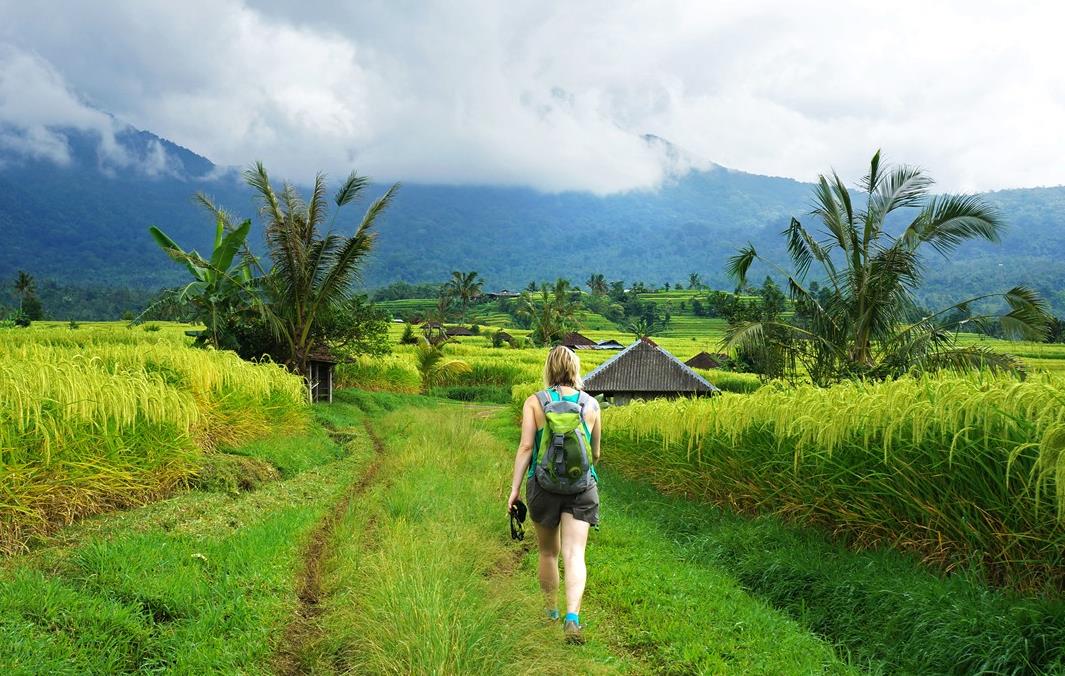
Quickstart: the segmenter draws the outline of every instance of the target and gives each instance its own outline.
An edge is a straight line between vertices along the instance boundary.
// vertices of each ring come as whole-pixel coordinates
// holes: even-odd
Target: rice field
[[[1051,374],[1032,375],[1024,381],[983,373],[965,375],[937,374],[879,383],[850,382],[829,388],[768,386],[748,395],[727,394],[711,399],[648,402],[608,409],[605,428],[613,455],[630,473],[644,473],[657,485],[739,511],[776,514],[794,521],[822,525],[860,547],[893,546],[919,553],[926,561],[949,570],[963,564],[980,570],[994,583],[1024,588],[1065,589],[1065,381]]]
[[[194,476],[203,461],[204,454],[285,428],[299,429],[306,420],[305,392],[301,380],[277,365],[245,363],[232,353],[190,349],[181,324],[150,332],[113,324],[81,327],[36,326],[26,329],[0,331],[0,476],[4,490],[0,496],[0,551],[19,549],[32,534],[81,516],[148,500],[171,491]]]

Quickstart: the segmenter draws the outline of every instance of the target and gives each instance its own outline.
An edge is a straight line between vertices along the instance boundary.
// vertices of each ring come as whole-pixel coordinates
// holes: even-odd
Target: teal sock
[[[554,621],[558,620],[560,616],[560,611],[556,608],[557,609],[547,609],[546,614],[548,619]]]
[[[563,621],[567,622],[571,621],[575,623],[579,624],[578,617],[579,619],[578,613],[567,612]]]

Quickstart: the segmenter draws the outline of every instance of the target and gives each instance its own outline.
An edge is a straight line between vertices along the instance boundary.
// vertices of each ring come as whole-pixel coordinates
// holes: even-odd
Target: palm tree
[[[626,330],[634,336],[638,340],[651,337],[652,335],[661,333],[665,327],[661,322],[643,317],[639,317],[626,325]]]
[[[469,303],[480,295],[482,289],[484,284],[484,280],[479,278],[478,273],[474,271],[464,273],[457,271],[453,271],[451,279],[445,284],[449,289],[451,294],[459,300],[462,308],[462,317],[464,322],[466,320]]]
[[[471,371],[471,366],[465,361],[454,359],[445,359],[444,349],[446,344],[433,345],[427,340],[422,339],[415,351],[415,363],[421,379],[421,393],[426,394],[434,386],[449,378],[462,373],[467,373]]]
[[[591,275],[586,282],[586,284],[593,295],[600,296],[605,295],[608,291],[608,285],[603,274],[596,273]]]
[[[32,276],[21,270],[18,272],[14,287],[19,297],[19,312],[22,313],[24,301],[27,297],[35,292],[35,281]]]
[[[534,343],[540,345],[547,345],[559,339],[566,333],[579,329],[578,314],[581,305],[571,297],[572,288],[567,280],[558,279],[553,286],[542,285],[536,294],[524,291],[519,299],[518,315],[528,321],[532,331],[531,336]]]
[[[445,283],[440,289],[436,304],[427,314],[426,320],[423,325],[423,330],[426,340],[434,344],[444,341],[447,337],[443,326],[451,318],[453,298],[450,287]],[[437,333],[433,334],[436,327]]]
[[[324,231],[328,208],[324,174],[316,175],[309,201],[304,201],[290,184],[284,182],[280,195],[274,191],[262,162],[244,172],[245,181],[257,193],[260,203],[260,213],[266,221],[265,231],[268,251],[272,266],[265,280],[272,302],[272,310],[280,326],[279,337],[288,347],[290,367],[305,374],[309,355],[313,348],[313,332],[321,315],[345,301],[351,284],[359,278],[362,266],[374,243],[373,227],[377,218],[390,204],[399,186],[393,184],[383,196],[372,202],[351,236],[332,231],[340,210],[360,197],[369,184],[369,179],[353,173],[341,184],[333,199],[336,208]]]
[[[884,377],[901,374],[912,366],[927,368],[982,366],[1007,369],[1017,364],[1014,358],[976,347],[958,347],[953,336],[963,325],[978,326],[991,320],[991,316],[970,317],[948,327],[942,318],[962,305],[989,298],[1002,298],[1011,310],[998,318],[1009,333],[1035,335],[1042,331],[1047,317],[1042,302],[1029,288],[1017,287],[1003,294],[991,294],[968,300],[935,313],[909,320],[916,306],[913,296],[924,266],[921,251],[928,248],[945,256],[969,238],[996,241],[1003,225],[996,211],[979,197],[951,195],[929,196],[932,180],[920,169],[906,166],[884,167],[878,151],[871,160],[869,171],[860,183],[866,203],[860,209],[853,203],[851,194],[837,175],[818,177],[813,214],[822,221],[821,240],[794,218],[784,233],[793,268],[790,272],[761,258],[750,243],[730,260],[729,272],[741,286],[746,285],[748,269],[755,260],[766,262],[786,279],[790,296],[809,318],[802,327],[781,320],[740,322],[730,327],[725,342],[732,347],[757,351],[775,350],[783,357],[775,362],[785,364],[795,373],[795,363],[801,363],[815,383],[823,384],[842,377],[861,376]],[[903,209],[916,212],[907,226],[895,236],[885,226],[891,214]],[[822,287],[827,287],[827,302],[821,302],[804,281],[816,262]]]
[[[703,285],[699,274],[694,272],[689,274],[689,280],[688,289],[700,289]],[[678,284],[678,288],[680,288]]]

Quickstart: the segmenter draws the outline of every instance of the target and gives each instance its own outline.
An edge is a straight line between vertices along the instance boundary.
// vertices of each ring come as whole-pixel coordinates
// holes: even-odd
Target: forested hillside
[[[477,269],[492,287],[514,287],[562,276],[578,281],[597,271],[612,279],[676,284],[695,271],[713,287],[731,286],[723,270],[729,256],[749,240],[773,258],[783,260],[779,233],[793,214],[801,218],[809,211],[810,185],[789,179],[765,177],[717,167],[676,177],[657,189],[602,196],[576,192],[547,194],[524,188],[406,184],[380,224],[380,239],[364,280],[370,288],[396,281],[438,281],[455,269]],[[181,282],[183,271],[165,258],[147,234],[148,225],[157,224],[185,246],[207,248],[212,231],[211,220],[191,198],[202,190],[239,217],[255,216],[252,202],[236,171],[216,168],[209,160],[146,132],[131,130],[118,136],[120,152],[101,153],[96,137],[68,131],[71,160],[67,165],[0,155],[0,278],[6,279],[22,268],[41,281],[73,287],[152,289]],[[1060,314],[1065,312],[1065,187],[994,192],[988,197],[1002,208],[1010,227],[1001,244],[967,244],[949,264],[931,266],[921,294],[929,305],[1026,282],[1040,290]],[[11,302],[5,282],[0,304]],[[296,182],[309,182],[313,176],[294,176]],[[374,167],[356,167],[370,174]]]

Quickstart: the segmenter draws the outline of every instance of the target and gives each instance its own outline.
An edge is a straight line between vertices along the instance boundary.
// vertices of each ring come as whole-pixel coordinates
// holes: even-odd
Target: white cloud
[[[18,59],[0,57],[0,122],[16,118],[23,134],[5,142],[62,161],[62,151],[48,125],[93,124],[92,112],[69,93],[71,86],[95,106],[225,164],[245,165],[259,158],[276,172],[304,182],[319,168],[340,175],[355,167],[380,179],[529,185],[546,190],[581,189],[608,192],[656,185],[677,166],[661,145],[643,142],[642,133],[655,133],[698,156],[743,170],[810,180],[831,166],[853,181],[878,146],[893,160],[925,165],[943,188],[969,190],[1065,183],[1064,82],[1059,73],[1065,50],[1055,32],[1065,17],[1058,3],[955,2],[835,3],[756,0],[703,3],[652,1],[566,3],[469,1],[338,3],[331,8],[303,3],[227,0],[170,3],[138,1],[53,3],[48,17],[27,3],[0,0],[0,40],[14,45]],[[27,58],[42,75],[14,68]],[[18,101],[4,88],[18,84]]]

